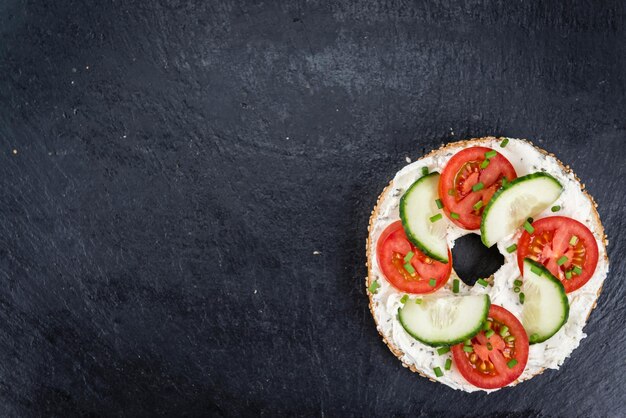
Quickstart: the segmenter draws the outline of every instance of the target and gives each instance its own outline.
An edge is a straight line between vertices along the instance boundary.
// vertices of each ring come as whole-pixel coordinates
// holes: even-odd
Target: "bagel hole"
[[[469,234],[455,240],[454,246],[452,252],[453,267],[460,279],[468,286],[473,286],[479,278],[487,278],[497,271],[504,264],[504,258],[495,245],[488,249],[482,242],[479,235],[475,234]]]

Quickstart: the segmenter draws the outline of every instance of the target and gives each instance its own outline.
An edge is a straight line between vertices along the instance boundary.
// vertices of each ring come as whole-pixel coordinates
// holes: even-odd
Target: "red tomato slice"
[[[519,268],[523,273],[523,260],[527,257],[541,263],[556,277],[562,282],[567,293],[571,292],[580,288],[591,278],[597,265],[599,253],[597,243],[592,233],[585,225],[571,218],[560,216],[542,218],[532,223],[535,232],[531,234],[524,230],[518,242],[517,254]]]
[[[528,336],[519,320],[507,310],[499,306],[492,304],[488,315],[488,327],[495,332],[487,338],[485,330],[481,330],[471,341],[472,352],[464,351],[464,343],[453,346],[452,351],[454,363],[461,374],[468,382],[480,388],[491,389],[503,387],[516,380],[522,373],[528,360],[529,344]],[[504,330],[505,325],[508,329]]]
[[[444,211],[450,218],[450,211],[459,215],[459,219],[449,218],[457,225],[466,229],[478,229],[480,225],[482,212],[493,195],[501,186],[504,177],[509,181],[515,179],[517,175],[512,165],[505,157],[498,153],[490,159],[488,165],[484,168],[485,153],[495,150],[484,147],[472,147],[463,150],[454,155],[445,166],[439,181],[439,195],[444,205]],[[482,182],[483,188],[474,192],[472,187]],[[482,206],[475,208],[479,201],[482,201]]]
[[[447,281],[451,273],[452,262],[445,264],[428,257],[409,241],[404,231],[401,221],[397,221],[390,225],[382,232],[377,244],[377,257],[378,263],[385,277],[394,287],[403,292],[416,294],[431,293],[442,287]],[[414,254],[410,261],[410,267],[405,269],[405,258],[410,252]],[[431,279],[435,279],[435,285],[431,287]],[[451,255],[449,250],[448,257],[451,261]]]

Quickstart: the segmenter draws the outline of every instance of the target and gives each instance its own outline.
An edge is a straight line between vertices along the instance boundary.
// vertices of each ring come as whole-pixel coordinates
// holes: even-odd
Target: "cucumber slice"
[[[446,221],[442,218],[432,223],[430,218],[442,212],[437,206],[435,201],[439,198],[438,191],[439,173],[434,172],[420,178],[412,184],[402,197],[399,206],[400,216],[406,234],[409,240],[423,252],[430,257],[443,263],[448,263],[448,247],[446,237]]]
[[[460,296],[433,298],[424,298],[421,304],[416,304],[411,298],[399,309],[398,318],[403,327],[411,336],[425,344],[432,346],[451,345],[459,343],[473,336],[479,332],[489,312],[490,300],[488,295],[473,295],[469,296]]]
[[[528,335],[530,344],[543,342],[552,336],[566,323],[569,313],[569,304],[563,284],[542,265],[526,257],[524,261],[523,272],[525,300],[522,311],[522,323]]]
[[[493,196],[487,205],[483,213],[481,223],[481,239],[485,246],[490,247],[503,238],[511,234],[530,217],[537,215],[551,205],[559,196],[563,189],[562,185],[553,177],[547,173],[539,172],[520,177],[514,180],[505,188],[500,188]]]

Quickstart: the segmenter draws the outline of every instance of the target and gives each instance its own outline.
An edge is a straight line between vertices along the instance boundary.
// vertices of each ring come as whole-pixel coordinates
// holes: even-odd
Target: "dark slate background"
[[[343,416],[557,416],[614,417],[626,415],[626,317],[624,284],[624,188],[626,140],[626,53],[625,6],[619,2],[523,2],[431,1],[426,4],[339,1],[325,2],[149,1],[2,1],[0,8],[0,416],[306,415]],[[489,134],[528,137],[572,166],[596,199],[610,239],[611,273],[585,331],[589,334],[559,372],[549,371],[520,386],[488,395],[459,393],[406,371],[380,340],[368,310],[364,286],[366,225],[377,195],[404,163],[445,142]]]

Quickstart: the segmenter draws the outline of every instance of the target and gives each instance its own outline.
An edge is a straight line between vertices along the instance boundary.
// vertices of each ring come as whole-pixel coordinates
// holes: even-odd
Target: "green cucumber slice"
[[[483,213],[481,223],[481,239],[485,246],[490,247],[500,240],[514,232],[527,218],[535,216],[550,206],[559,196],[563,189],[562,185],[553,177],[547,173],[539,172],[520,177],[514,180],[505,188],[500,188],[493,196],[487,205]]]
[[[569,304],[564,287],[560,281],[555,277],[542,265],[526,257],[523,266],[523,286],[525,297],[522,313],[522,323],[529,337],[529,344],[540,343],[552,337],[567,321],[569,313]]]
[[[434,172],[420,178],[412,184],[401,198],[399,208],[400,216],[406,234],[409,240],[423,252],[430,257],[443,263],[448,263],[448,246],[446,238],[446,221],[442,219],[432,222],[430,218],[443,211],[436,206],[436,201],[439,197],[438,192],[439,173]]]
[[[480,331],[489,312],[490,300],[488,295],[472,295],[470,296],[459,296],[432,298],[424,298],[421,304],[417,304],[410,300],[399,309],[398,316],[399,321],[408,334],[425,344],[432,346],[453,345],[472,337]]]

